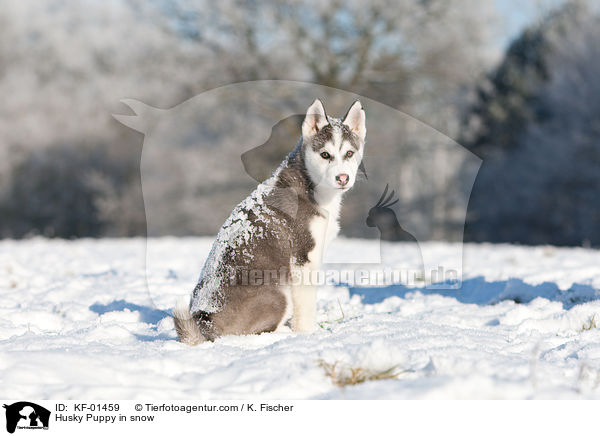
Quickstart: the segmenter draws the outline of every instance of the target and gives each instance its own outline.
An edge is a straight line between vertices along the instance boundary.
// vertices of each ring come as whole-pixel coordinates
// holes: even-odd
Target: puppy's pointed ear
[[[364,141],[366,134],[366,116],[361,104],[360,101],[356,100],[349,109],[343,120],[343,124],[344,124],[354,133],[360,138]]]
[[[327,117],[323,105],[319,99],[316,99],[310,107],[308,108],[307,113],[302,125],[302,133],[303,137],[308,138],[312,137],[328,124]]]

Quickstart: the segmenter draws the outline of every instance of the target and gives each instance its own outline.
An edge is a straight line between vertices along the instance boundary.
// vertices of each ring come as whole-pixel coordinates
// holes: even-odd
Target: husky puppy
[[[311,273],[320,268],[325,247],[337,236],[339,229],[338,221],[342,197],[354,184],[363,153],[366,133],[365,114],[359,101],[354,102],[342,120],[327,116],[322,103],[317,99],[308,109],[302,125],[302,135],[298,144],[269,179],[259,185],[255,191],[235,208],[221,229],[206,261],[198,283],[193,291],[189,305],[179,306],[174,310],[175,327],[180,341],[192,345],[224,335],[235,334],[254,334],[275,331],[291,319],[291,329],[296,332],[312,332],[316,327],[316,289],[310,282]]]

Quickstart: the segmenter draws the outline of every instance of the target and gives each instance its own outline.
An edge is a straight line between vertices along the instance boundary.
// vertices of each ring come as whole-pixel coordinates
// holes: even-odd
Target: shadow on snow
[[[564,309],[569,309],[578,304],[600,299],[600,292],[588,285],[574,284],[567,290],[560,290],[556,284],[551,282],[545,282],[538,285],[527,284],[520,279],[511,279],[503,281],[488,282],[482,277],[475,277],[462,282],[462,287],[458,289],[439,289],[409,288],[401,284],[397,284],[384,287],[362,287],[348,286],[351,298],[354,295],[360,295],[363,304],[375,304],[393,296],[404,298],[409,293],[419,292],[425,295],[440,295],[453,298],[462,303],[469,304],[486,305],[495,304],[505,300],[511,300],[517,303],[527,303],[539,297],[562,303]]]
[[[140,313],[140,321],[148,324],[157,325],[164,317],[172,316],[168,312],[158,309],[146,306],[143,306],[128,302],[124,300],[116,300],[107,304],[95,303],[88,308],[99,315],[100,315],[110,312],[123,311],[127,309],[133,312],[136,311]]]

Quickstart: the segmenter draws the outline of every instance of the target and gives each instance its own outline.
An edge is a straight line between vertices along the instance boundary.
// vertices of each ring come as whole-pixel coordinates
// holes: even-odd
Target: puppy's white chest
[[[336,199],[338,201],[332,201],[322,208],[322,216],[317,216],[313,218],[309,226],[315,245],[314,249],[308,254],[309,261],[313,264],[320,265],[322,261],[325,251],[334,238],[338,235],[340,227],[338,223],[340,207],[340,200]]]

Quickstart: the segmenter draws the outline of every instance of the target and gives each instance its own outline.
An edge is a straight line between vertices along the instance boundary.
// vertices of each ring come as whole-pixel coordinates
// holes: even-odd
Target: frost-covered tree
[[[600,230],[597,223],[600,213],[600,147],[598,140],[599,127],[600,89],[597,78],[600,73],[599,51],[600,35],[600,18],[582,2],[568,4],[534,28],[526,30],[511,46],[503,62],[490,78],[470,118],[473,136],[466,141],[484,160],[470,203],[471,220],[466,231],[472,239],[536,244],[547,243],[566,245],[600,244]]]
[[[144,232],[142,195],[131,198],[124,193],[136,191],[132,185],[139,184],[140,138],[114,121],[110,114],[120,109],[119,99],[133,96],[157,104],[174,104],[188,96],[198,77],[200,46],[190,47],[157,25],[153,9],[141,11],[142,3],[121,1],[75,0],[52,0],[41,2],[29,0],[7,0],[0,9],[0,93],[4,96],[0,109],[0,200],[3,210],[12,212],[3,216],[0,224],[3,235],[22,235],[32,231],[58,236],[96,235],[114,228],[125,234],[139,234]],[[86,201],[90,208],[68,208],[63,201],[56,201],[52,188],[40,189],[49,184],[60,184],[63,196]],[[94,165],[92,160],[80,157],[103,153],[113,165]],[[49,174],[73,179],[61,185],[56,178],[45,178]],[[130,212],[116,214],[110,211],[125,209]],[[88,190],[92,183],[96,183],[98,189]],[[43,172],[33,171],[34,168],[46,168]],[[128,168],[127,175],[122,173],[123,166]],[[71,229],[65,223],[75,223]],[[73,168],[82,165],[87,168]]]
[[[452,136],[457,134],[458,100],[474,80],[498,56],[493,40],[497,31],[498,19],[493,3],[473,0],[447,1],[378,0],[367,2],[351,0],[285,2],[277,0],[250,2],[242,0],[227,0],[219,2],[217,8],[205,0],[175,0],[164,8],[170,20],[170,29],[212,51],[226,75],[212,80],[242,81],[261,79],[281,79],[309,81],[361,94],[421,118]]]
[[[458,137],[460,114],[478,76],[495,58],[494,30],[497,23],[493,4],[489,2],[403,1],[378,0],[370,2],[349,1],[255,2],[228,0],[219,3],[218,9],[210,9],[203,0],[171,2],[166,10],[170,18],[168,28],[191,41],[209,48],[220,61],[223,75],[213,80],[226,80],[287,79],[312,82],[364,95],[419,118],[450,137]],[[400,151],[396,139],[375,144],[381,151],[391,156],[403,152],[402,159],[393,160],[399,165],[393,170],[404,175],[399,191],[409,219],[421,220],[429,230],[428,238],[450,237],[462,223],[457,221],[453,210],[466,207],[453,197],[456,184],[446,177],[438,177],[435,193],[423,190],[437,175],[460,169],[460,162],[455,162],[440,149],[439,157],[427,154],[427,171],[416,171],[417,167],[425,167],[418,142],[410,144],[406,140]],[[328,101],[327,107],[344,107],[349,103]],[[399,137],[410,138],[415,132],[406,132]],[[282,155],[267,160],[280,162]]]

